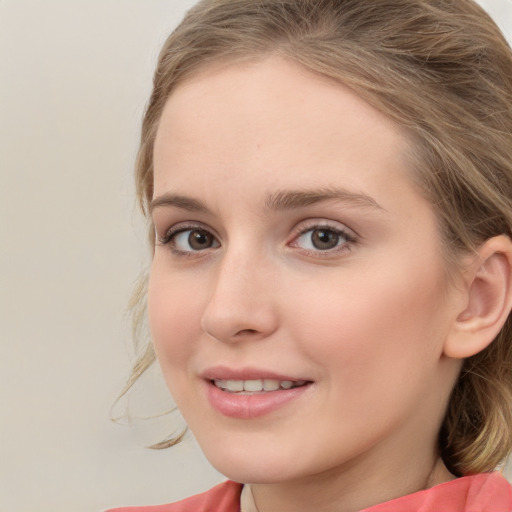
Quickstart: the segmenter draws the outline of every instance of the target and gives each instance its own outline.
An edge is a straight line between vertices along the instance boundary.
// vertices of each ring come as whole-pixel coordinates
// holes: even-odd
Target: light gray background
[[[135,279],[146,263],[144,229],[134,205],[132,170],[142,112],[150,90],[152,71],[161,43],[194,0],[10,0],[0,0],[0,235],[1,239],[0,450],[0,511],[19,512],[90,512],[121,504],[148,504],[172,501],[207,488],[222,479],[205,461],[192,440],[170,451],[157,452],[143,448],[179,423],[136,421],[133,427],[112,424],[109,419],[111,406],[128,373],[131,352],[128,320],[124,312]],[[135,392],[131,407],[136,414],[155,414],[167,401],[157,370]],[[512,0],[488,0],[483,1],[512,40]],[[123,411],[124,401],[114,412]]]

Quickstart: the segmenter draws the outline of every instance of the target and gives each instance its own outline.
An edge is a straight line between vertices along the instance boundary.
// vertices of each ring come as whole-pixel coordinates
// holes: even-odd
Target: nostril
[[[219,292],[207,304],[201,318],[200,325],[203,332],[212,338],[222,342],[237,342],[245,340],[254,340],[271,335],[278,328],[278,318],[275,308],[267,302],[255,304],[250,300],[230,299],[227,303],[226,298]]]
[[[257,334],[258,332],[257,330],[253,329],[244,329],[237,332],[236,335],[248,335]]]

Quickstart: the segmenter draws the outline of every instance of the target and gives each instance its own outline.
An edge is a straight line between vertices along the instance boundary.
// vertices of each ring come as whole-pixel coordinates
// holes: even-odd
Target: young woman
[[[154,252],[147,294],[152,343],[137,363],[134,379],[157,357],[173,398],[210,462],[230,480],[206,493],[172,505],[135,509],[176,512],[347,512],[351,511],[502,512],[512,511],[512,487],[496,470],[512,448],[512,344],[509,315],[512,305],[512,53],[497,27],[472,0],[204,0],[194,7],[164,45],[158,65],[152,96],[145,116],[136,179],[143,209],[150,216]]]

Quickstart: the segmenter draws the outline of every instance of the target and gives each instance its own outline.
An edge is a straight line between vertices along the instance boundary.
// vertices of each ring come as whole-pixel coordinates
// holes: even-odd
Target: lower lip
[[[229,417],[241,419],[251,419],[271,413],[298,398],[310,387],[310,384],[286,390],[283,389],[274,391],[250,394],[232,393],[223,391],[210,382],[207,382],[207,394],[210,404],[218,411],[222,414]]]

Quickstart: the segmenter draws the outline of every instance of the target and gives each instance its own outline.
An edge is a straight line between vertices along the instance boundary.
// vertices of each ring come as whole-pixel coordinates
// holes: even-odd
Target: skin
[[[163,112],[155,145],[153,220],[157,234],[148,295],[150,326],[157,356],[172,396],[211,463],[229,478],[250,484],[259,511],[355,511],[453,478],[436,456],[436,440],[448,397],[460,369],[460,359],[447,357],[444,348],[467,298],[453,280],[448,281],[435,214],[410,179],[407,159],[408,141],[397,126],[340,84],[318,77],[292,63],[272,57],[256,63],[216,65],[203,70],[174,90]],[[229,418],[212,407],[206,396],[203,372],[214,365],[264,369],[311,382],[305,393],[271,413],[250,419]],[[316,200],[304,206],[296,193],[286,206],[275,200],[281,192],[314,191]],[[317,249],[312,238],[321,227],[337,242],[331,250]],[[211,246],[190,246],[187,228],[211,235]],[[318,194],[343,189],[340,197],[319,200]],[[181,235],[167,236],[170,229],[181,231]]]

